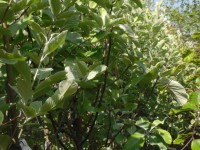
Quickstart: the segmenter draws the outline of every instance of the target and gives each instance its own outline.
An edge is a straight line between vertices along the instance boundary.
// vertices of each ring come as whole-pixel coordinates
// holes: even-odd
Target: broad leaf
[[[16,54],[8,53],[0,49],[0,61],[7,64],[14,64],[18,62],[16,61],[22,61],[26,60],[26,57],[21,56],[18,54]]]
[[[59,14],[61,10],[61,1],[59,0],[48,0],[49,2],[50,7],[52,12],[55,16]]]
[[[72,95],[76,92],[78,87],[77,83],[72,80],[63,80],[65,81],[61,81],[59,85],[59,89],[55,92],[53,96],[49,97],[42,106],[40,110],[40,114],[44,114],[58,107],[62,107],[64,100],[71,96]]]
[[[186,92],[185,88],[179,83],[177,81],[171,80],[168,85],[170,89],[174,94],[177,100],[180,105],[183,105],[187,102],[188,98],[188,94]]]
[[[156,127],[160,124],[164,124],[164,121],[156,120],[155,119],[151,125],[151,127],[150,131]]]
[[[181,106],[184,105],[188,100],[188,94],[187,94],[185,89],[181,84],[176,81],[169,79],[163,79],[161,80],[161,84],[162,84],[166,85],[171,92],[175,95],[176,99],[180,106],[181,104]]]
[[[149,139],[150,146],[151,145],[157,145],[160,149],[161,150],[167,150],[167,146],[163,139],[162,140],[161,136],[157,135],[151,135]]]
[[[194,133],[190,132],[186,134],[178,134],[177,138],[172,142],[175,144],[183,144],[185,141],[187,139]]]
[[[139,133],[141,132],[135,132],[135,133],[131,135],[131,138],[130,136],[127,142],[124,147],[124,150],[138,150],[143,147],[145,140],[144,136],[146,135]]]
[[[31,83],[31,73],[29,65],[25,62],[27,61],[18,61],[14,66],[15,68],[18,72],[26,81],[26,82]]]
[[[8,149],[10,144],[11,144],[12,140],[12,138],[10,136],[6,135],[0,135],[0,150],[7,150]]]
[[[141,118],[141,119],[136,121],[135,125],[138,126],[143,129],[147,131],[149,129],[150,123],[146,118]]]
[[[142,4],[140,0],[131,0],[137,4],[137,7],[138,5],[141,9],[142,8]]]
[[[54,37],[51,37],[49,41],[47,42],[46,42],[43,53],[44,54],[44,58],[45,57],[53,52],[58,48],[64,44],[67,33],[67,31],[64,31]],[[55,35],[51,35],[53,36]]]
[[[36,88],[34,94],[34,98],[36,98],[44,94],[50,89],[53,84],[65,79],[66,77],[66,73],[65,71],[61,71],[59,72],[58,72],[50,76],[40,83]]]
[[[44,30],[40,27],[40,25],[35,22],[31,20],[29,20],[28,23],[30,26],[32,30],[32,33],[38,43],[38,44],[42,45],[46,42],[46,38]]]
[[[158,131],[159,134],[167,144],[171,144],[172,140],[172,138],[169,132],[165,130],[161,129],[156,129],[154,130]]]
[[[31,83],[25,81],[25,80],[18,78],[17,81],[17,85],[16,85],[18,93],[22,99],[22,102],[25,106],[28,102],[28,100],[32,98],[33,92],[32,88]]]
[[[98,66],[88,73],[87,77],[86,78],[87,80],[91,80],[96,77],[96,76],[105,72],[107,68],[105,65],[102,65]]]
[[[34,74],[35,74],[38,69],[37,76],[37,78],[40,80],[44,79],[51,75],[51,71],[53,71],[53,69],[51,68],[41,68],[37,69],[33,68],[35,69],[31,69],[31,73]]]
[[[194,139],[191,144],[191,150],[199,150],[200,146],[200,139]]]

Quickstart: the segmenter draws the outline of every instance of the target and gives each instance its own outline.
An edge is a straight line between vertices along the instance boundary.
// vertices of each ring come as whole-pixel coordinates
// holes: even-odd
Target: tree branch
[[[48,115],[48,117],[50,120],[52,124],[52,126],[54,130],[55,135],[59,143],[63,148],[64,150],[68,150],[68,149],[64,144],[60,138],[58,134],[58,133],[55,121],[54,121],[52,116],[50,112]]]

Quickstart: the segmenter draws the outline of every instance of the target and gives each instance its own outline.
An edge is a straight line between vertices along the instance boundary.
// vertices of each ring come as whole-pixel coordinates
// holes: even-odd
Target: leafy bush
[[[197,73],[196,65],[185,57],[182,44],[181,34],[172,32],[174,28],[170,28],[165,16],[161,14],[161,4],[157,5],[155,11],[151,10],[138,0],[115,1],[81,0],[23,0],[19,1],[0,1],[0,21],[1,25],[0,48],[0,65],[1,69],[0,76],[0,104],[0,124],[1,128],[0,143],[1,149],[15,149],[19,144],[19,138],[22,142],[26,141],[31,148],[38,149],[92,149],[123,149],[127,150],[140,149],[164,149],[185,147],[191,144],[193,150],[197,149],[199,142],[199,136],[197,132],[199,123],[199,92],[192,93],[193,84],[186,86],[186,78],[189,78],[188,71],[192,70]],[[181,83],[188,88],[190,97]],[[193,47],[187,46],[188,49]]]

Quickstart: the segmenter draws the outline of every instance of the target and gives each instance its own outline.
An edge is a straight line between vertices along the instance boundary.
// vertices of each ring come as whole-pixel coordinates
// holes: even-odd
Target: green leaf
[[[0,125],[1,125],[4,119],[4,113],[3,115],[2,111],[0,111]]]
[[[0,26],[0,33],[3,35],[7,36],[11,36],[12,34],[11,30],[10,30],[6,28],[4,28]]]
[[[36,112],[40,112],[39,111],[42,105],[42,101],[35,101],[31,103],[30,106],[34,108],[36,111]]]
[[[151,135],[149,139],[150,146],[151,145],[157,145],[158,146],[160,150],[167,150],[167,145],[166,144],[160,136],[158,135],[154,136],[156,135]]]
[[[14,64],[18,62],[16,61],[22,61],[26,60],[26,57],[21,56],[18,54],[16,54],[8,53],[0,49],[0,61],[7,64]]]
[[[177,100],[180,105],[183,105],[187,102],[188,98],[188,94],[186,92],[185,88],[179,83],[176,81],[173,80],[169,81],[168,87],[170,88],[170,89],[174,94]]]
[[[0,98],[0,111],[4,113],[10,108],[11,105],[12,107],[12,104],[4,102],[6,101],[5,98]]]
[[[81,13],[73,10],[66,10],[68,11],[61,12],[57,17],[57,19],[62,19],[62,18],[66,20],[67,19],[72,18],[70,17],[78,15]]]
[[[44,57],[43,59],[48,55],[55,51],[55,50],[64,44],[67,33],[67,31],[64,31],[54,37],[50,37],[52,38],[45,44],[44,51],[43,50]]]
[[[36,98],[40,96],[45,94],[51,87],[53,84],[65,79],[66,79],[66,72],[64,71],[60,71],[50,76],[40,83],[36,88],[34,92],[34,98]]]
[[[104,26],[110,25],[109,24],[110,22],[109,17],[107,12],[104,8],[100,8],[99,10],[100,12],[103,25]]]
[[[11,144],[12,140],[12,138],[10,136],[6,135],[0,135],[0,150],[7,150],[8,149],[10,144]]]
[[[24,79],[19,78],[17,79],[17,83],[16,85],[18,93],[22,99],[22,102],[25,106],[28,102],[28,100],[32,98],[33,92],[32,88],[31,83],[25,81]]]
[[[135,133],[131,135],[131,138],[130,136],[127,142],[124,147],[124,150],[138,150],[143,147],[145,140],[145,135],[140,133],[141,132],[135,132]]]
[[[200,139],[194,139],[191,144],[191,150],[199,150],[200,146]]]
[[[159,134],[167,144],[171,144],[172,142],[172,138],[169,132],[165,130],[161,129],[156,129],[154,130],[158,131]]]
[[[36,117],[38,112],[36,112],[36,111],[33,107],[29,106],[28,106],[21,104],[21,106],[20,106],[28,119],[32,119],[32,118]]]
[[[73,80],[64,80],[59,83],[59,89],[55,92],[53,96],[49,97],[42,106],[40,110],[40,114],[44,114],[58,107],[62,107],[64,100],[68,98],[76,92],[78,87],[77,83]]]
[[[7,4],[9,3],[3,0],[0,0],[0,4]]]
[[[119,24],[119,28],[121,29],[128,35],[132,38],[135,38],[135,35],[131,27],[127,24]]]
[[[54,16],[55,14],[55,16],[59,14],[61,10],[61,1],[59,0],[48,0],[49,2],[50,7],[53,14]]]
[[[15,68],[18,72],[23,78],[24,80],[25,78],[26,82],[31,83],[31,73],[29,65],[25,62],[27,61],[18,61],[14,66]]]
[[[40,80],[47,78],[50,74],[51,76],[51,71],[53,71],[53,69],[51,68],[38,68],[40,69],[33,68],[35,69],[31,69],[31,73],[34,74],[35,74],[38,69],[37,76],[37,78]]]
[[[151,127],[150,131],[156,127],[160,124],[164,124],[164,121],[156,120],[155,119],[151,125]]]
[[[187,94],[185,89],[181,84],[176,81],[169,79],[164,78],[164,79],[161,80],[161,84],[166,85],[171,92],[175,95],[177,101],[181,106],[187,103],[188,99],[188,94]]]
[[[137,7],[138,5],[141,9],[142,8],[142,4],[140,0],[131,0],[137,4]]]
[[[143,129],[147,131],[149,129],[150,123],[146,118],[140,118],[140,119],[136,121],[135,125],[138,126]]]
[[[192,132],[190,132],[186,134],[178,134],[177,138],[173,141],[174,144],[178,144],[179,146],[179,144],[183,144],[187,138],[189,138],[192,134]]]
[[[95,78],[96,76],[105,72],[107,68],[105,65],[102,65],[98,66],[88,73],[87,77],[86,78],[87,80],[91,80]]]
[[[83,40],[80,34],[76,32],[68,32],[66,37],[66,41],[67,40],[73,43],[78,44],[82,43]]]
[[[86,63],[82,61],[77,61],[77,64],[78,70],[82,76],[85,76],[88,72],[89,70]]]
[[[35,22],[31,20],[29,20],[28,23],[32,30],[32,33],[34,37],[38,43],[39,45],[43,45],[46,41],[46,38],[44,30],[40,27],[40,25]]]

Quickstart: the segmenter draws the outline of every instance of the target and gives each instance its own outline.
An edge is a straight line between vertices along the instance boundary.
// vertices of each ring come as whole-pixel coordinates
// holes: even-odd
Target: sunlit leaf
[[[97,75],[101,74],[106,71],[107,67],[104,65],[99,65],[101,66],[97,66],[96,68],[89,72],[89,73],[86,78],[87,80],[91,80],[97,76]]]
[[[64,44],[67,33],[67,31],[64,31],[54,37],[51,38],[45,45],[43,53],[45,57],[46,56],[50,54],[56,50],[58,48]]]
[[[171,144],[172,140],[172,138],[169,132],[165,130],[161,129],[154,129],[157,130],[159,134],[167,144]]]
[[[18,54],[16,54],[8,53],[0,49],[0,61],[7,64],[14,64],[18,62],[16,61],[22,61],[26,60],[26,57],[21,56]]]
[[[139,133],[141,132],[135,132],[135,133],[131,135],[131,138],[130,136],[127,142],[124,147],[124,150],[138,150],[143,147],[145,140],[144,136],[146,135]]]
[[[200,139],[194,139],[191,144],[191,150],[199,150],[200,146]]]

